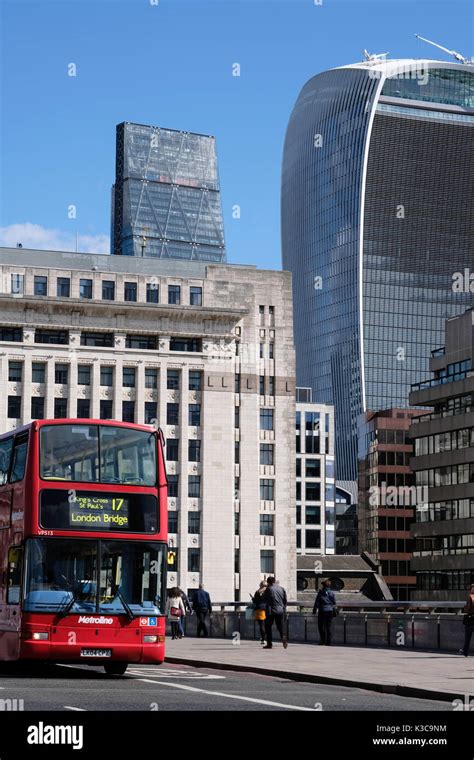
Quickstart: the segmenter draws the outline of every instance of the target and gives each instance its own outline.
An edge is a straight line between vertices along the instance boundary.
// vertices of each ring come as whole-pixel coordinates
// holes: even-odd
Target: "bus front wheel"
[[[104,665],[104,670],[107,675],[123,675],[126,671],[129,663],[119,662],[111,662]]]

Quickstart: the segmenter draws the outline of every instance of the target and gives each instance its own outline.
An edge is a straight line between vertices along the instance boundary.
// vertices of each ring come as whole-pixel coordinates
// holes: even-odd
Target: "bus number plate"
[[[81,649],[81,657],[112,657],[112,649]]]

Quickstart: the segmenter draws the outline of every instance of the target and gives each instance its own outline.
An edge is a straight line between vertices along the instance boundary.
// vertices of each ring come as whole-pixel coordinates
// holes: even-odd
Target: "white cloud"
[[[40,250],[76,251],[76,232],[66,232],[62,230],[45,228],[40,225],[26,222],[28,223],[14,224],[0,228],[0,246],[9,247],[16,247],[17,243],[21,243],[23,247]],[[108,235],[84,235],[78,234],[78,252],[105,254],[110,252],[110,240]]]

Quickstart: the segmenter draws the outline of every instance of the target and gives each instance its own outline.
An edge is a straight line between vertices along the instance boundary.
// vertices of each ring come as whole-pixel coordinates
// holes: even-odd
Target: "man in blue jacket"
[[[336,595],[331,589],[331,581],[328,579],[322,582],[322,586],[316,597],[313,609],[313,614],[318,613],[318,626],[320,637],[320,645],[331,645],[331,630],[332,620],[334,616],[334,610],[336,606]]]
[[[202,631],[203,637],[208,637],[208,632],[205,620],[208,612],[212,614],[212,605],[209,593],[204,590],[204,585],[199,583],[199,590],[195,593],[193,601],[193,609],[196,614],[198,623],[197,626],[197,637],[200,637]]]

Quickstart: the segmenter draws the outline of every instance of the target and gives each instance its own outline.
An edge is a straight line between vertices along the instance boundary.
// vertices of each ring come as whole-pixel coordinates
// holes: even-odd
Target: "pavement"
[[[263,650],[259,642],[241,639],[187,638],[166,641],[166,662],[225,670],[242,671],[305,682],[351,687],[415,698],[452,701],[456,699],[474,700],[474,656],[466,658],[460,655],[435,651],[417,651],[398,648],[391,649],[344,646],[333,646],[329,647],[305,643],[290,643],[285,651],[280,642],[275,643],[272,650]]]

